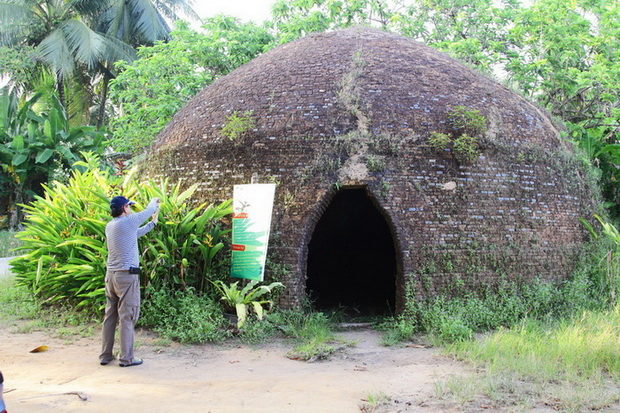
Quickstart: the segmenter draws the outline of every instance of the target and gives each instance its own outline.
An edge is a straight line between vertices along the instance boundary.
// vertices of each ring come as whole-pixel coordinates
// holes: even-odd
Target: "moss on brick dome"
[[[374,29],[354,28],[335,32],[315,34],[275,48],[208,86],[179,111],[158,137],[143,166],[146,174],[181,179],[186,186],[197,182],[199,201],[215,202],[231,197],[233,184],[248,183],[254,175],[261,182],[277,182],[271,250],[275,260],[288,269],[283,279],[287,287],[282,303],[297,305],[313,280],[311,244],[319,222],[338,196],[361,190],[386,226],[395,264],[385,271],[394,286],[391,299],[399,309],[403,306],[406,284],[415,285],[417,295],[448,291],[455,281],[472,288],[494,282],[505,275],[522,281],[538,277],[554,279],[568,275],[585,234],[577,219],[593,211],[596,189],[584,180],[585,172],[559,138],[559,133],[544,111],[499,84],[438,51],[404,37]],[[479,111],[486,118],[488,130],[479,137],[481,154],[470,162],[461,162],[448,151],[432,150],[428,140],[433,132],[453,133],[448,114],[457,106]],[[239,136],[231,140],[227,132],[235,117],[249,119],[236,125]],[[345,208],[355,208],[357,195],[344,201]],[[382,278],[368,281],[375,286]]]

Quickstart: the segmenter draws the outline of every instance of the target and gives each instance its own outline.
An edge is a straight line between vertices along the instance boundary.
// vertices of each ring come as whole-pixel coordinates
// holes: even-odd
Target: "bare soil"
[[[341,339],[355,344],[340,351],[329,358],[311,363],[289,359],[287,355],[294,345],[290,341],[278,340],[256,346],[230,342],[218,345],[183,345],[176,343],[161,343],[157,336],[147,331],[138,331],[136,355],[144,359],[144,365],[120,369],[116,361],[106,366],[99,365],[97,357],[100,349],[99,332],[89,337],[61,336],[51,331],[15,332],[17,326],[4,323],[0,331],[0,369],[5,376],[4,397],[9,413],[58,411],[67,412],[350,412],[368,411],[415,412],[451,411],[433,397],[435,383],[443,381],[453,374],[467,374],[466,366],[438,354],[437,350],[409,344],[397,347],[386,347],[380,344],[381,333],[366,329],[337,333]],[[380,406],[375,401],[386,395],[392,400]],[[29,352],[42,344],[49,350],[37,353]]]

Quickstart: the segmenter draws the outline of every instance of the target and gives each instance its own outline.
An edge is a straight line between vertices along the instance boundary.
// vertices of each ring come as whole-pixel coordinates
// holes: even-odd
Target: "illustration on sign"
[[[235,185],[233,191],[232,251],[231,276],[239,278],[262,281],[264,276],[264,267],[266,258],[275,190],[275,184],[248,184],[244,185]]]

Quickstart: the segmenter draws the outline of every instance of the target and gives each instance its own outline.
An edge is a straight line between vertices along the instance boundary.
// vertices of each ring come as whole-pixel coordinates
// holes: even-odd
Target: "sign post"
[[[233,191],[232,249],[231,277],[262,281],[264,276],[264,272],[271,222],[271,218],[275,192],[275,184],[247,184],[243,185],[235,185]]]

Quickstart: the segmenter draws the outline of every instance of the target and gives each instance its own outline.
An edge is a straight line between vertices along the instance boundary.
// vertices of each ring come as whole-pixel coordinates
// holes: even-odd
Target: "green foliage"
[[[412,338],[414,333],[427,333],[439,344],[469,340],[477,332],[487,331],[516,325],[525,319],[546,320],[567,317],[584,310],[594,310],[604,308],[609,304],[600,299],[600,286],[601,269],[598,264],[601,249],[605,244],[593,243],[584,249],[584,255],[571,279],[560,283],[537,280],[528,283],[502,282],[494,289],[487,289],[479,291],[457,290],[453,296],[439,295],[421,299],[416,298],[415,292],[410,286],[407,291],[405,312],[394,319],[385,321],[379,328],[385,331],[384,344],[389,345]]]
[[[106,106],[108,83],[113,74],[111,69],[114,62],[121,60],[130,61],[135,57],[134,47],[166,38],[170,30],[167,22],[176,20],[180,9],[188,17],[197,17],[186,0],[141,1],[103,0],[55,1],[13,0],[1,3],[0,24],[3,28],[0,44],[19,48],[29,44],[35,47],[32,59],[44,67],[44,71],[55,78],[55,86],[63,106],[79,122],[88,122],[89,114],[94,100],[99,100],[99,127],[104,119],[103,110]],[[95,88],[101,93],[94,97]]]
[[[606,373],[616,377],[620,370],[620,360],[617,356],[617,344],[620,337],[620,309],[616,307],[608,310],[579,313],[572,317],[555,322],[551,324],[528,318],[509,329],[503,329],[480,340],[462,343],[451,347],[451,351],[476,361],[481,361],[496,371],[513,371],[520,377],[534,377],[541,381],[556,380],[564,380],[579,381],[599,378],[601,374]]]
[[[473,0],[469,1],[455,0],[435,0],[433,1],[409,1],[403,9],[397,9],[396,14],[392,20],[395,31],[423,42],[438,49],[449,53],[459,59],[485,72],[491,72],[494,66],[502,57],[502,53],[505,48],[507,36],[506,32],[520,3],[514,0],[505,0],[500,3],[492,0]]]
[[[164,337],[184,343],[220,342],[229,336],[226,330],[227,323],[222,314],[221,308],[215,300],[204,294],[200,294],[190,287],[184,291],[176,291],[166,288],[156,290],[149,288],[146,292],[141,308],[141,316],[139,324],[153,329]]]
[[[112,120],[113,137],[111,143],[116,150],[136,154],[147,148],[176,112],[193,96],[218,77],[224,75],[255,57],[272,46],[273,39],[267,30],[252,23],[241,23],[232,17],[219,16],[206,19],[201,32],[190,29],[184,22],[178,24],[169,41],[142,48],[138,51],[138,59],[131,63],[121,62],[116,65],[120,72],[111,83],[111,98],[115,104],[121,108],[121,114]]]
[[[450,135],[438,132],[431,132],[428,141],[430,147],[434,150],[440,152],[448,150],[452,152],[457,160],[462,163],[472,163],[479,157],[480,151],[478,137],[485,133],[487,129],[487,120],[479,111],[462,106],[456,106],[451,108],[447,115],[448,122],[454,133]]]
[[[450,136],[444,133],[436,132],[431,132],[428,142],[432,149],[439,152],[446,151],[444,150],[449,149],[452,140]]]
[[[166,286],[183,289],[189,286],[201,292],[208,290],[210,281],[223,276],[218,272],[225,269],[226,259],[216,260],[216,255],[228,242],[226,236],[230,230],[221,230],[220,223],[223,218],[232,213],[232,200],[225,201],[216,206],[203,204],[190,205],[188,201],[196,190],[196,184],[181,192],[179,184],[172,186],[166,180],[162,180],[158,186],[151,181],[139,185],[134,182],[123,185],[125,194],[140,205],[145,205],[154,197],[160,198],[160,224],[139,241],[143,271],[143,285],[152,285],[157,289]],[[126,183],[132,176],[128,175]]]
[[[369,171],[374,172],[383,172],[386,168],[386,162],[384,158],[373,155],[367,155],[366,158],[366,164],[368,168]]]
[[[66,302],[75,304],[77,308],[96,309],[103,307],[105,299],[104,281],[107,252],[105,245],[105,227],[110,218],[109,199],[120,191],[140,205],[146,205],[153,196],[160,196],[160,225],[139,240],[143,266],[142,285],[164,286],[206,288],[206,278],[214,277],[215,255],[224,245],[220,238],[223,232],[217,226],[220,219],[231,212],[229,201],[217,207],[201,205],[193,208],[188,207],[186,202],[196,188],[191,188],[181,193],[178,186],[170,188],[166,180],[157,186],[152,182],[137,183],[130,174],[123,178],[113,177],[109,171],[99,169],[98,159],[90,157],[87,162],[78,163],[85,171],[75,170],[66,185],[58,182],[46,189],[45,196],[37,197],[33,203],[25,207],[28,217],[24,230],[17,237],[24,243],[20,249],[25,254],[11,261],[20,284],[26,285],[40,298],[49,302]]]
[[[368,0],[350,0],[346,1],[336,0],[278,0],[272,7],[274,23],[280,38],[280,43],[286,43],[314,32],[320,32],[359,25],[377,24],[386,29],[389,25],[394,14],[384,1]]]
[[[253,310],[259,320],[263,320],[264,310],[263,306],[269,305],[269,309],[273,305],[273,301],[269,299],[264,298],[264,296],[272,293],[276,288],[285,286],[279,282],[274,282],[268,285],[262,285],[258,286],[258,281],[253,280],[243,287],[239,287],[239,280],[228,285],[220,280],[216,280],[213,284],[221,296],[220,301],[229,309],[235,311],[238,319],[237,324],[237,328],[242,328],[246,320],[248,312],[247,311],[248,306]]]
[[[467,134],[477,136],[484,134],[487,130],[487,119],[477,110],[462,106],[456,106],[451,108],[447,115],[448,122],[455,131],[457,135],[463,135]]]
[[[17,47],[12,47],[0,46],[0,73],[10,76],[9,84],[14,87],[21,88],[31,86],[36,84],[36,61],[34,57],[34,47],[27,45]]]
[[[453,149],[456,159],[463,163],[472,163],[480,156],[480,152],[477,138],[464,134],[463,134],[454,139],[453,144]]]
[[[232,141],[240,143],[238,140],[254,127],[255,122],[252,116],[252,111],[246,111],[240,114],[238,111],[234,111],[231,115],[226,117],[226,122],[221,129],[222,134]]]
[[[10,204],[29,202],[35,194],[42,191],[41,185],[63,175],[77,160],[82,159],[81,152],[88,151],[103,152],[103,133],[87,126],[71,127],[65,110],[56,96],[52,94],[48,105],[41,105],[41,94],[36,94],[26,101],[20,102],[15,92],[3,87],[0,97],[0,176],[0,191],[3,187]],[[21,220],[21,210],[17,209],[17,213],[8,225],[14,229]]]
[[[598,289],[597,293],[607,302],[611,305],[617,304],[620,292],[620,233],[615,226],[598,215],[594,215],[601,225],[601,234],[604,235],[608,248],[598,261],[601,266],[601,271],[597,273],[599,275],[595,280],[595,285]],[[592,226],[582,218],[581,221],[588,229],[595,239],[601,237]]]
[[[109,205],[107,201],[109,182],[109,172],[101,171],[93,164],[79,163],[90,168],[85,173],[75,169],[68,184],[56,183],[50,187],[45,187],[46,191],[44,197],[37,196],[33,203],[24,207],[28,214],[24,230],[17,235],[24,245],[20,249],[26,254],[11,261],[19,283],[28,286],[36,296],[50,302],[76,302],[78,307],[102,305],[105,294],[103,285],[104,281],[106,250],[104,243],[104,230],[109,214]]]

